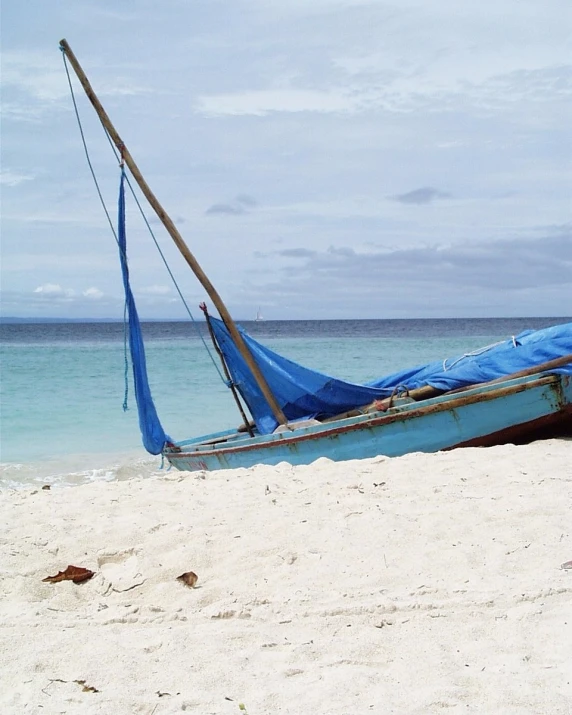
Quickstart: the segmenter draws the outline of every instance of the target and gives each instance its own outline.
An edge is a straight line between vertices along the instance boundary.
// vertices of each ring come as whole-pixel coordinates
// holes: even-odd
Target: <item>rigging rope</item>
[[[227,381],[223,375],[218,364],[213,355],[186,301],[152,229],[127,175],[125,174],[125,179],[145,224],[151,236],[164,265],[194,327],[214,367],[223,383],[228,386]],[[98,195],[114,237],[121,253],[123,253],[117,234],[101,192],[90,157],[77,105],[64,50],[61,47],[62,55],[76,117],[87,161]],[[107,130],[102,122],[103,129],[114,154],[121,166],[123,161],[111,139]],[[127,396],[127,387],[123,406],[126,410]]]
[[[89,168],[101,203],[110,226],[112,232],[116,242],[119,246],[119,240],[112,221],[101,192],[89,154],[86,141],[81,122],[69,71],[64,50],[60,47],[62,54],[63,60],[75,113],[79,128],[84,150]]]
[[[512,342],[514,348],[519,347],[515,336],[511,336],[510,340],[504,340],[496,342],[470,352],[465,353],[456,359],[447,364],[447,358],[443,362],[443,371],[447,371],[452,369],[456,365],[464,359],[468,357],[476,357],[504,343]]]

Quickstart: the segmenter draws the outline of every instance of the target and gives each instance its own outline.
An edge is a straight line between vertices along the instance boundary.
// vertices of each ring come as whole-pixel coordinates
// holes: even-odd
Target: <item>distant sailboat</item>
[[[259,307],[256,314],[255,322],[260,322],[264,320],[264,319],[261,313],[260,307]]]

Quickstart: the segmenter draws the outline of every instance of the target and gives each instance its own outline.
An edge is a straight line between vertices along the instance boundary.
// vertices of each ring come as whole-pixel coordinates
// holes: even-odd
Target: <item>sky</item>
[[[572,3],[568,0],[387,0],[113,0],[3,0],[1,11],[1,304],[3,317],[122,318],[124,301],[116,242],[89,172],[58,40],[66,38],[116,128],[147,181],[235,318],[293,319],[555,316],[572,315]],[[206,293],[177,251],[165,230],[139,194],[145,216],[176,281],[175,287],[135,202],[128,196],[127,233],[131,278],[142,318],[185,318],[177,286],[195,317]],[[116,223],[119,166],[92,108],[68,65],[89,154],[112,223]]]

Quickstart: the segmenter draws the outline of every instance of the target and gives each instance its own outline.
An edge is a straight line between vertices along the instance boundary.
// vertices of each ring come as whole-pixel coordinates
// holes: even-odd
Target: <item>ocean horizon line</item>
[[[540,319],[571,320],[572,316],[544,315],[526,315],[512,316],[501,315],[497,316],[458,316],[392,317],[368,318],[359,317],[351,318],[271,318],[258,321],[252,318],[235,318],[235,322],[329,322],[404,321],[433,321],[440,320],[444,321],[459,320],[507,320]],[[83,324],[94,323],[103,324],[124,323],[123,318],[103,318],[83,317],[77,318],[55,317],[34,317],[0,316],[0,324]],[[187,318],[152,318],[140,317],[141,323],[174,323],[197,322],[204,323],[205,319],[201,317],[191,320]]]

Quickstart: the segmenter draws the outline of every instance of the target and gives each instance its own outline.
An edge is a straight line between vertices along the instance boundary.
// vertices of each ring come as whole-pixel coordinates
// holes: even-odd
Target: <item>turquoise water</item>
[[[122,410],[125,389],[123,331],[121,324],[2,325],[0,348],[2,360],[0,434],[3,485],[25,484],[36,481],[79,481],[127,477],[136,474],[148,474],[160,466],[160,458],[148,456],[141,445],[135,401],[129,384],[129,411]],[[563,318],[547,319],[440,321],[353,321],[280,322],[247,326],[250,333],[269,347],[299,363],[346,380],[364,382],[405,367],[461,354],[508,337],[526,328],[538,328],[568,320]],[[214,368],[201,341],[182,324],[159,323],[147,325],[146,353],[150,383],[158,414],[167,433],[176,440],[237,426],[241,421],[229,391]]]

